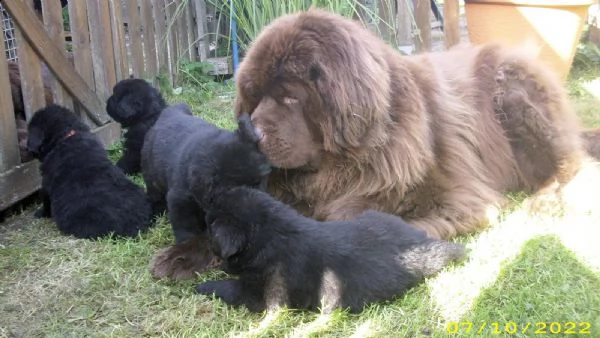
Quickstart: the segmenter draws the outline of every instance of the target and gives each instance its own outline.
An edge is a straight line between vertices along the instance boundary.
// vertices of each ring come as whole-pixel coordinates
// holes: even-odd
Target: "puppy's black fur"
[[[231,132],[217,127],[198,117],[192,116],[190,108],[184,104],[171,105],[163,111],[154,126],[147,134],[142,151],[142,172],[155,215],[167,209],[177,245],[202,234],[206,231],[204,208],[206,204],[206,192],[214,186],[235,186],[244,185],[265,188],[267,176],[270,172],[270,166],[268,161],[258,148],[258,138],[247,114],[240,117],[237,131]]]
[[[107,99],[107,114],[127,130],[124,136],[124,155],[118,160],[117,164],[126,174],[134,174],[140,172],[141,168],[141,150],[143,146],[144,139],[148,131],[154,124],[158,118],[161,112],[167,105],[160,92],[149,83],[142,79],[132,78],[119,81],[113,88],[113,94]]]
[[[53,104],[35,112],[28,126],[28,149],[41,163],[40,167],[42,178],[41,194],[44,206],[36,212],[36,217],[51,217],[63,234],[71,234],[79,238],[96,238],[113,233],[118,236],[135,236],[140,231],[149,227],[151,223],[151,208],[143,189],[132,182],[110,161],[102,144],[86,125],[77,118],[75,114],[63,107]]]
[[[354,220],[321,222],[302,216],[289,206],[278,201],[265,192],[245,187],[238,187],[216,193],[206,215],[213,250],[223,261],[223,267],[227,272],[239,274],[239,279],[210,281],[197,286],[195,291],[207,295],[215,294],[231,305],[245,305],[251,312],[283,306],[313,310],[319,308],[326,314],[336,308],[348,308],[352,312],[360,312],[367,303],[392,299],[427,276],[435,274],[451,261],[463,257],[465,249],[462,245],[430,238],[398,217],[374,211],[365,212]]]

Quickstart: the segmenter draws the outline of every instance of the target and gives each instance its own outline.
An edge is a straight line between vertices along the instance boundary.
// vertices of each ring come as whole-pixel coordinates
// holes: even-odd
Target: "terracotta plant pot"
[[[541,47],[540,59],[550,65],[563,81],[567,78],[586,19],[589,7],[596,0],[465,0],[465,11],[470,42],[475,43],[500,42],[512,45],[517,45],[527,42],[533,42]]]

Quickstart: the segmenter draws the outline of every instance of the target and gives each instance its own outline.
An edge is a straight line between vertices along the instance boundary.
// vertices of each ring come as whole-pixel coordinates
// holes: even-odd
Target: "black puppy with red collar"
[[[42,187],[40,192],[44,205],[35,213],[36,217],[51,217],[56,223],[61,233],[73,235],[78,238],[96,238],[112,234],[121,237],[132,237],[151,226],[151,208],[144,190],[128,179],[122,171],[111,162],[101,142],[73,112],[61,106],[52,104],[35,112],[28,126],[28,139],[27,146],[32,155],[41,162]]]

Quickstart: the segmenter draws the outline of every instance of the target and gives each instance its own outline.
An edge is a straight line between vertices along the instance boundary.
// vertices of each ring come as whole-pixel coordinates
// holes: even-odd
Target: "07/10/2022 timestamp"
[[[471,333],[482,334],[487,332],[493,334],[518,334],[516,333],[527,334],[542,335],[546,334],[577,335],[591,335],[591,322],[574,322],[570,321],[564,322],[528,322],[520,323],[509,321],[505,323],[497,322],[485,322],[475,323],[467,321],[461,322],[450,322],[446,324],[446,331],[450,334],[467,334]]]

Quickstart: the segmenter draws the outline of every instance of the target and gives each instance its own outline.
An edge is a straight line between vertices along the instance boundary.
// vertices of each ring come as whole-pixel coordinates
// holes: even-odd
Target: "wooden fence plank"
[[[197,33],[196,35],[198,49],[198,53],[200,61],[206,61],[208,57],[209,53],[209,43],[207,22],[206,17],[207,17],[206,4],[205,0],[200,0],[198,1],[191,1],[192,5],[194,8],[196,29]]]
[[[21,80],[21,87],[23,98],[23,102],[27,119],[28,120],[32,117],[33,113],[46,105],[45,92],[41,72],[42,72],[40,60],[26,39],[23,32],[19,27],[15,27],[15,33],[18,49],[18,61]]]
[[[378,0],[377,9],[378,13],[377,14],[379,18],[378,27],[379,36],[384,40],[390,43],[395,44],[396,42],[394,24],[394,20],[395,0]]]
[[[109,3],[105,1],[87,0],[88,12],[88,21],[90,29],[90,33],[92,53],[92,57],[94,68],[94,75],[96,86],[96,93],[103,102],[110,96],[112,87],[116,81],[116,77],[114,55],[112,52],[112,32],[110,24],[110,16]]]
[[[0,91],[0,173],[4,172],[16,165],[20,164],[20,159],[17,132],[13,105],[11,95],[9,78],[4,44],[0,44],[0,88],[4,89]]]
[[[94,92],[95,88],[94,77],[90,42],[90,38],[87,15],[87,5],[86,1],[69,1],[68,5],[72,52],[74,68],[77,72],[87,84],[90,89]],[[74,103],[74,110],[88,126],[92,126],[93,122],[85,113],[85,111],[76,100]]]
[[[192,3],[195,1],[188,1],[184,9],[184,13],[186,21],[185,23],[187,35],[187,39],[188,43],[187,49],[190,61],[194,61],[198,59],[197,58],[198,53],[196,48],[197,44],[195,34],[196,31],[193,29],[194,25],[194,21],[193,16],[194,9]]]
[[[51,0],[42,0],[42,13],[44,25],[49,36],[55,45],[63,50],[63,55],[66,55],[66,47],[64,33],[64,29],[61,5],[59,1]],[[57,79],[51,74],[50,79],[48,79],[54,102],[62,105],[70,109],[73,109],[73,102],[69,95],[62,87]]]
[[[416,34],[414,38],[415,47],[417,52],[426,52],[431,50],[431,5],[430,1],[420,0],[414,0],[414,11],[415,21],[419,34]]]
[[[144,43],[145,67],[145,78],[150,79],[154,84],[157,73],[157,67],[156,40],[155,33],[153,15],[152,3],[148,1],[141,1],[140,3],[142,18],[143,35]]]
[[[176,62],[180,59],[186,59],[191,60],[189,52],[190,44],[188,40],[187,28],[186,26],[187,24],[186,13],[184,12],[185,8],[181,0],[176,0],[175,4],[176,6],[176,11],[174,14],[176,18],[177,40],[177,47],[178,45],[177,54],[178,58],[175,60]]]
[[[169,74],[168,51],[168,38],[166,34],[166,15],[165,0],[152,0],[153,4],[153,10],[155,21],[155,32],[157,40],[158,67],[159,74]]]
[[[396,18],[396,37],[398,46],[412,46],[412,22],[411,13],[412,9],[409,3],[405,0],[396,0],[397,9]]]
[[[39,172],[39,161],[30,161],[28,162],[17,166],[6,172],[0,173],[0,211],[9,207],[23,198],[33,193],[38,190],[41,184],[41,178]]]
[[[115,62],[116,80],[119,81],[129,76],[129,68],[123,21],[122,8],[122,0],[110,0],[110,14],[111,20],[113,44],[113,51]]]
[[[174,84],[177,83],[177,76],[178,72],[177,65],[177,61],[179,57],[178,53],[179,49],[177,42],[178,41],[177,36],[178,31],[177,27],[177,23],[175,19],[175,15],[177,3],[173,1],[168,1],[168,5],[166,7],[167,31],[168,37],[169,61],[172,81]]]
[[[21,27],[27,27],[27,25],[22,25],[16,20],[11,12],[11,1],[8,1],[3,5],[16,22],[15,33],[17,42],[18,52],[18,61],[21,80],[21,87],[23,98],[23,102],[27,119],[29,121],[34,112],[46,105],[46,101],[41,70],[41,65],[38,57],[32,47],[27,40],[25,35],[26,31],[22,30]],[[34,18],[36,23],[41,26],[39,19],[33,10],[31,0],[21,4],[22,10],[30,15]]]
[[[94,78],[92,61],[89,29],[87,15],[87,5],[86,1],[69,1],[68,6],[71,32],[72,46],[72,52],[74,60],[74,66],[76,70],[91,89],[95,90]]]
[[[142,28],[140,22],[140,15],[137,0],[130,0],[128,3],[128,26],[129,42],[132,65],[133,73],[135,77],[141,77],[144,72],[144,59],[142,43]]]
[[[45,32],[42,24],[30,8],[20,0],[2,0],[5,8],[19,27],[27,27],[27,30],[22,32],[27,41],[30,42],[36,53],[42,57],[50,69],[58,78],[66,89],[76,98],[80,101],[89,113],[89,117],[98,125],[104,124],[109,120],[104,111],[104,103],[89,88],[84,80],[75,71],[70,63],[64,56],[62,50],[51,42]],[[31,64],[26,64],[28,68],[39,66],[39,61]],[[23,40],[19,45],[26,45]],[[42,93],[41,89],[38,93]]]
[[[444,0],[444,29],[445,47],[449,48],[459,43],[460,41],[459,13],[459,0]]]
[[[115,56],[113,52],[113,38],[111,20],[110,2],[106,1],[101,1],[100,10],[101,27],[104,32],[101,36],[104,40],[103,45],[107,47],[104,50],[105,66],[106,78],[105,76],[107,90],[103,97],[105,101],[112,93],[112,88],[116,83],[116,69]]]

